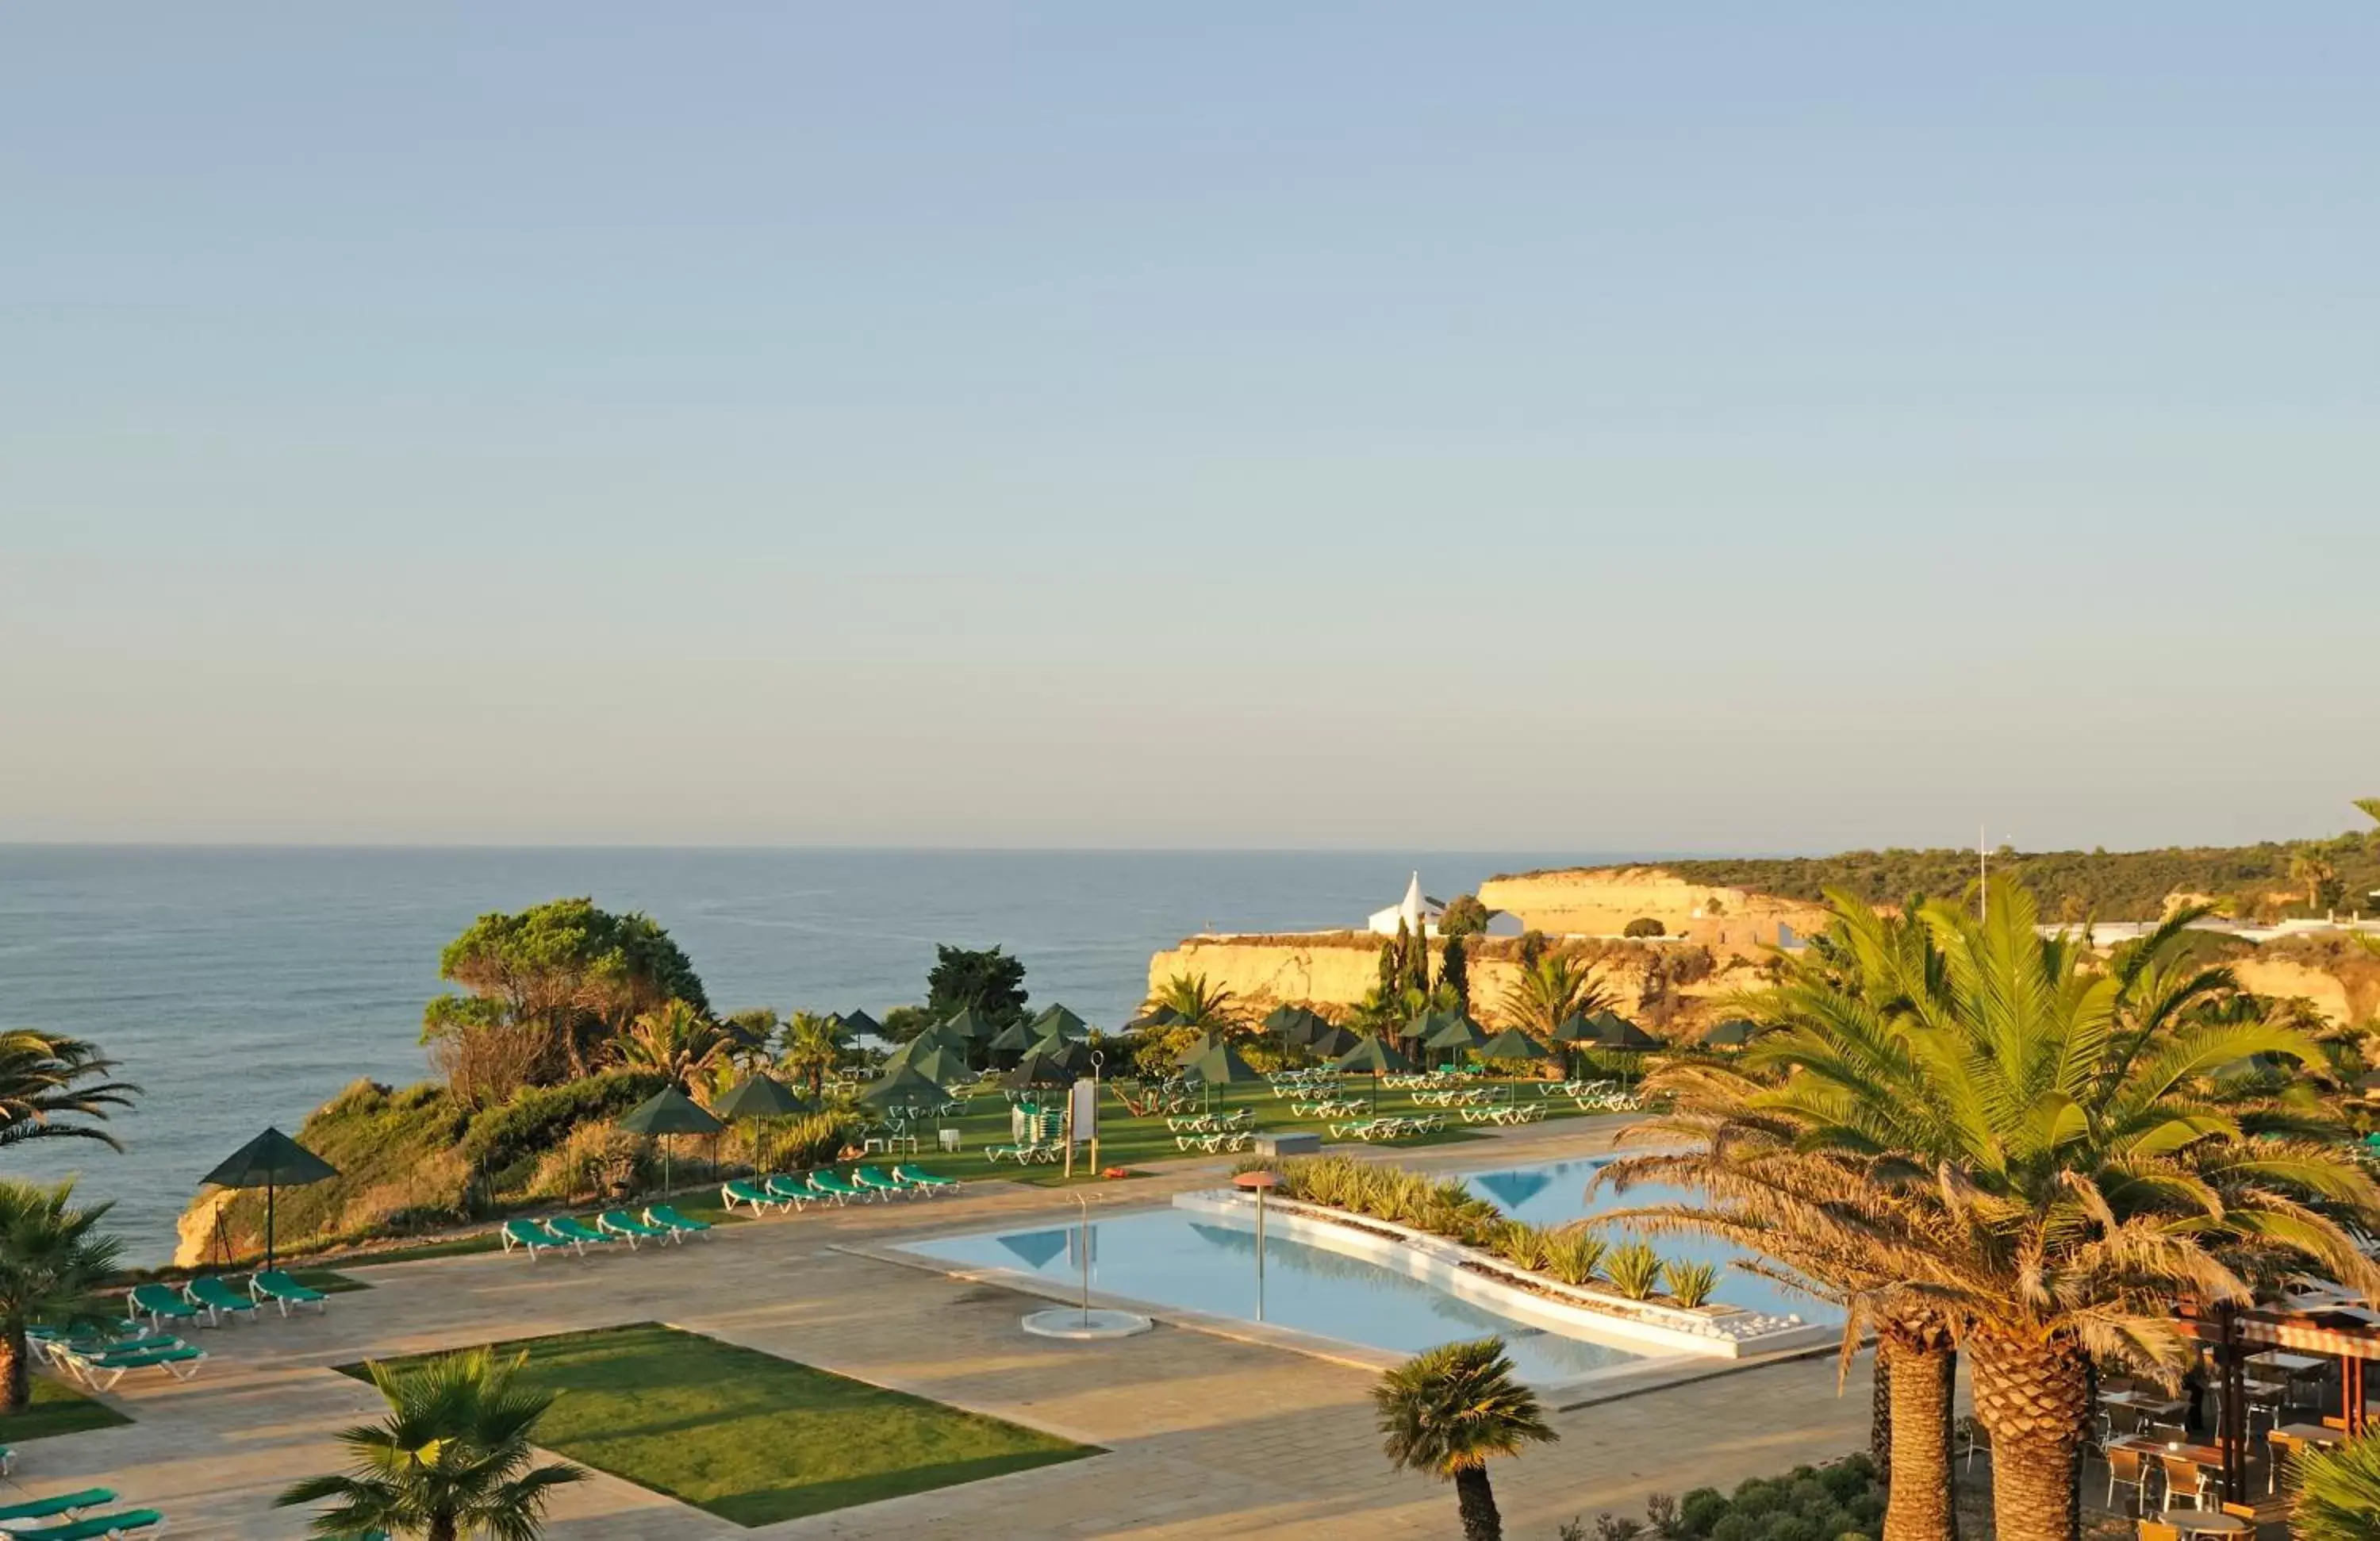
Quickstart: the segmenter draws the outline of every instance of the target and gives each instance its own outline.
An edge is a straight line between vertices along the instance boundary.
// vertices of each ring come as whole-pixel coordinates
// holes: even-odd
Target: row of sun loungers
[[[1544,1103],[1513,1105],[1465,1106],[1459,1110],[1463,1122],[1467,1124],[1490,1123],[1506,1126],[1532,1123],[1546,1119],[1548,1110]]]
[[[91,1514],[118,1501],[118,1495],[111,1488],[92,1487],[50,1497],[0,1505],[0,1536],[11,1541],[114,1541],[116,1537],[157,1535],[164,1532],[166,1523],[161,1511],[146,1509],[114,1510]]]
[[[254,1321],[262,1306],[272,1305],[285,1319],[294,1308],[311,1305],[319,1315],[327,1309],[327,1295],[303,1284],[282,1269],[260,1269],[251,1275],[243,1292],[212,1276],[197,1276],[177,1289],[168,1284],[136,1285],[127,1297],[132,1315],[148,1317],[152,1330],[162,1329],[166,1320],[214,1327],[244,1317]]]
[[[948,1192],[959,1186],[955,1180],[938,1176],[908,1165],[895,1165],[889,1173],[874,1166],[864,1164],[854,1168],[848,1182],[823,1169],[805,1175],[779,1174],[759,1178],[731,1181],[721,1187],[722,1205],[733,1211],[739,1204],[749,1206],[757,1214],[772,1209],[799,1210],[814,1203],[844,1204],[854,1198],[916,1197]]]
[[[1333,1098],[1291,1103],[1292,1115],[1300,1117],[1343,1118],[1361,1112],[1366,1104],[1361,1097]]]
[[[1169,1131],[1175,1134],[1226,1134],[1254,1127],[1254,1110],[1243,1108],[1230,1114],[1209,1112],[1183,1117],[1169,1117],[1167,1121]]]
[[[540,1252],[566,1250],[582,1258],[589,1247],[604,1247],[625,1242],[632,1252],[644,1241],[682,1244],[685,1238],[710,1231],[709,1223],[682,1217],[669,1205],[648,1206],[640,1218],[622,1208],[599,1214],[592,1227],[569,1215],[546,1219],[517,1219],[504,1221],[498,1232],[504,1251],[525,1250],[533,1263]]]
[[[1354,1139],[1368,1143],[1384,1140],[1394,1140],[1439,1132],[1446,1127],[1444,1116],[1439,1113],[1420,1116],[1390,1115],[1354,1122],[1330,1125],[1333,1139]]]
[[[1632,1111],[1640,1107],[1640,1099],[1633,1092],[1616,1086],[1607,1086],[1573,1097],[1574,1105],[1582,1111],[1592,1113]]]
[[[1062,1140],[1028,1141],[1014,1144],[994,1145],[987,1147],[984,1154],[988,1162],[996,1163],[1002,1159],[1012,1160],[1020,1165],[1036,1164],[1055,1164],[1062,1160],[1065,1146]]]
[[[1186,1152],[1195,1149],[1209,1154],[1225,1151],[1239,1152],[1249,1148],[1256,1137],[1253,1129],[1245,1128],[1228,1132],[1216,1132],[1201,1134],[1182,1134],[1175,1136],[1177,1149]]]

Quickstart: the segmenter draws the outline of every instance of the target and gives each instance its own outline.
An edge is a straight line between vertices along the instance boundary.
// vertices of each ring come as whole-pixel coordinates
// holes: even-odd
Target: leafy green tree
[[[1755,1075],[1675,1062],[1654,1078],[1680,1111],[1651,1136],[1691,1143],[1667,1171],[1714,1195],[1699,1223],[1798,1268],[1828,1240],[1852,1237],[1900,1293],[1918,1293],[1949,1322],[1972,1366],[1974,1409],[1993,1445],[1996,1525],[2002,1541],[2063,1541],[2076,1534],[2080,1450],[2094,1357],[2174,1377],[2192,1353],[2170,1316],[2177,1293],[2216,1304],[2249,1302],[2257,1283],[2306,1268],[2365,1290],[2380,1287],[2380,1270],[2356,1244],[2380,1222],[2380,1188],[2317,1113],[2227,1098],[2212,1072],[2259,1053],[2316,1062],[2319,1048],[2297,1031],[2226,1014],[2236,988],[2228,972],[2190,964],[2187,909],[2102,964],[2069,936],[2040,936],[2031,893],[1996,879],[1984,921],[1955,903],[1928,901],[1905,936],[1889,937],[1868,904],[1837,894],[1835,925],[1859,950],[1860,989],[1829,983],[1824,957],[1755,1008],[1773,1026],[1743,1056]]]
[[[1488,926],[1491,914],[1475,893],[1463,893],[1447,905],[1438,924],[1440,937],[1451,939],[1466,937],[1483,933]]]
[[[710,1006],[688,958],[658,923],[640,914],[613,915],[597,908],[589,898],[554,900],[516,914],[484,914],[442,952],[441,977],[462,989],[432,999],[424,1011],[424,1042],[459,1032],[502,1030],[530,1034],[539,1048],[540,1081],[584,1076],[597,1046],[625,1031],[638,1015],[677,999],[707,1015]]]
[[[1463,938],[1460,935],[1446,938],[1442,948],[1439,973],[1439,984],[1454,998],[1457,1011],[1469,1012],[1470,1001],[1467,958]]]
[[[2325,908],[2325,892],[2334,904],[2339,892],[2336,868],[2316,852],[2301,851],[2291,855],[2289,871],[2292,880],[2306,885],[2306,904],[2313,909]]]
[[[110,1109],[128,1108],[139,1086],[108,1078],[117,1066],[88,1041],[28,1028],[0,1031],[0,1147],[39,1138],[87,1138],[120,1150],[121,1145],[109,1132],[77,1120],[107,1121]]]
[[[938,945],[936,965],[928,976],[929,995],[926,1008],[938,1019],[946,1018],[963,1008],[972,1007],[996,1026],[1004,1027],[1025,1017],[1027,996],[1025,966],[1021,960],[1007,954],[998,946],[978,951]]]
[[[2380,1433],[2370,1433],[2336,1446],[2303,1449],[2290,1462],[2289,1478],[2293,1498],[2289,1530],[2295,1541],[2380,1541]]]
[[[365,1369],[391,1411],[381,1423],[348,1427],[337,1437],[353,1458],[347,1474],[318,1476],[293,1485],[275,1499],[277,1508],[328,1503],[313,1519],[310,1534],[327,1539],[377,1531],[430,1541],[486,1537],[493,1541],[533,1541],[543,1533],[543,1510],[553,1489],[586,1479],[584,1471],[563,1462],[538,1464],[533,1441],[536,1426],[555,1398],[516,1383],[526,1354],[504,1362],[483,1349],[442,1356],[419,1368],[398,1370],[370,1361]]]
[[[46,1186],[0,1179],[0,1414],[20,1412],[30,1401],[28,1329],[37,1323],[103,1328],[120,1313],[98,1309],[99,1293],[120,1264],[120,1243],[96,1229],[112,1207],[107,1202],[82,1208],[71,1205],[72,1181]]]
[[[1431,1349],[1383,1373],[1373,1392],[1384,1452],[1394,1466],[1454,1483],[1465,1541],[1501,1541],[1501,1523],[1486,1464],[1490,1459],[1516,1457],[1526,1443],[1557,1440],[1533,1391],[1518,1381],[1501,1339],[1493,1337]]]
[[[887,1010],[880,1022],[881,1036],[887,1040],[896,1044],[907,1042],[920,1036],[945,1018],[924,1005],[905,1005]]]
[[[1402,920],[1396,938],[1383,942],[1378,957],[1376,993],[1385,1000],[1394,998],[1402,989],[1403,954],[1405,931]]]
[[[825,1078],[842,1061],[846,1037],[835,1022],[819,1013],[798,1011],[786,1024],[782,1061],[787,1069],[804,1079],[814,1095],[822,1092]]]

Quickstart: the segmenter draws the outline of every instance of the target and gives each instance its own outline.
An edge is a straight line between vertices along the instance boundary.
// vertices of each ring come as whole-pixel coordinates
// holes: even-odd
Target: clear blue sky
[[[672,6],[570,4],[14,6],[0,17],[0,838],[1800,849],[1872,843],[2143,843],[2330,831],[2380,783],[2380,8],[2368,4],[1920,6],[954,4]]]

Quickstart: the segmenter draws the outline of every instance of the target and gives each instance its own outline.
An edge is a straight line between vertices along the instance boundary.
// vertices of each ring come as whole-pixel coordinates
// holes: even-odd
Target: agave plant
[[[1603,1258],[1603,1271],[1614,1288],[1630,1300],[1648,1301],[1659,1289],[1665,1267],[1663,1260],[1652,1245],[1641,1241],[1633,1241],[1609,1250]]]
[[[1667,1292],[1678,1306],[1692,1309],[1707,1304],[1716,1289],[1719,1277],[1719,1269],[1713,1263],[1670,1260],[1662,1270]]]
[[[1606,1240],[1581,1223],[1548,1235],[1545,1269],[1562,1283],[1575,1287],[1592,1284],[1597,1278],[1608,1251]]]

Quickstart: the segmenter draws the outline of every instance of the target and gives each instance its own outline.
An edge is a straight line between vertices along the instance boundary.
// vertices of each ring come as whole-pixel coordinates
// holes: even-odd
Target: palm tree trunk
[[[1889,1488],[1892,1477],[1891,1362],[1895,1353],[1892,1336],[1879,1331],[1876,1341],[1871,1379],[1871,1410],[1870,1455],[1879,1483]]]
[[[426,1541],[459,1541],[460,1534],[455,1518],[451,1512],[440,1511],[431,1515],[425,1532]]]
[[[1951,1541],[1957,1535],[1949,1437],[1957,1357],[1948,1333],[1937,1327],[1911,1329],[1890,1324],[1878,1332],[1878,1361],[1889,1401],[1884,1418],[1889,1441],[1888,1502],[1883,1526],[1883,1541]]]
[[[2079,1487],[2082,1432],[2088,1405],[2088,1357],[2071,1333],[2061,1329],[2046,1333],[1985,1329],[1971,1339],[1975,1411],[1991,1441],[1996,1527],[1999,1541],[2075,1541],[2080,1534]]]
[[[24,1409],[30,1401],[30,1363],[25,1331],[21,1325],[12,1325],[0,1334],[0,1413],[13,1414]]]
[[[1465,1541],[1501,1541],[1500,1516],[1493,1495],[1490,1480],[1485,1466],[1473,1466],[1459,1470],[1453,1478]]]

